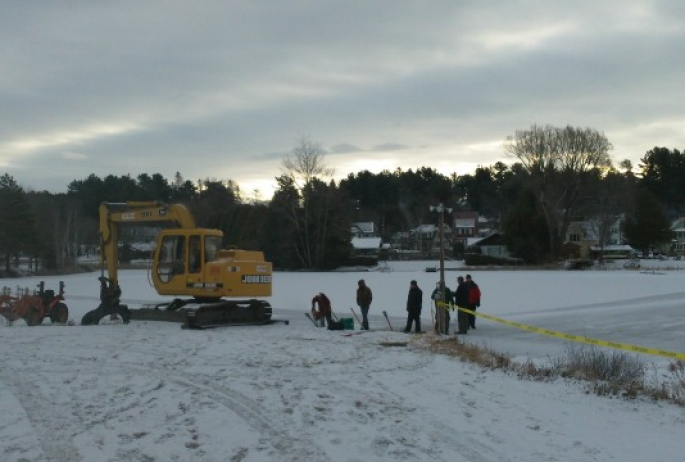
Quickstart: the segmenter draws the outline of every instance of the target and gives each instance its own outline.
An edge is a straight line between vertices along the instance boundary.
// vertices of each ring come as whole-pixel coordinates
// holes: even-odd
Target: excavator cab
[[[193,283],[197,280],[201,280],[205,263],[215,260],[223,237],[221,231],[204,229],[182,230],[163,230],[159,236],[154,258],[153,269],[155,276],[155,288],[162,288],[167,285],[184,287],[187,282]]]
[[[223,234],[220,230],[195,228],[193,229],[171,229],[161,231],[158,237],[152,268],[152,278],[156,291],[161,295],[181,295],[190,296],[200,299],[218,299],[224,297],[264,297],[271,296],[271,278],[272,272],[271,263],[265,261],[262,252],[233,249],[221,249]]]

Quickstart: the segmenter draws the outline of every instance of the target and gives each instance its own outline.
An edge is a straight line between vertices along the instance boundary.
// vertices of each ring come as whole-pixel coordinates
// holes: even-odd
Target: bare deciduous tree
[[[596,130],[588,128],[578,128],[569,126],[562,128],[550,126],[541,127],[534,125],[530,129],[517,131],[513,137],[508,137],[505,143],[505,150],[510,156],[515,157],[530,174],[534,191],[548,223],[550,247],[554,257],[558,256],[573,210],[577,203],[586,174],[595,169],[604,170],[611,167],[611,159],[609,155],[612,146],[604,135]]]
[[[285,175],[293,179],[295,184],[299,190],[303,190],[316,178],[330,178],[334,174],[333,169],[328,168],[324,162],[325,154],[322,148],[319,144],[311,142],[308,138],[303,136],[299,139],[297,144],[293,149],[291,153],[285,156],[282,163]]]
[[[328,232],[327,228],[329,208],[329,201],[327,197],[323,204],[319,200],[316,207],[312,207],[312,195],[316,193],[315,182],[331,178],[334,170],[329,168],[324,163],[325,154],[320,145],[312,142],[306,137],[301,137],[291,153],[285,156],[282,163],[285,177],[290,178],[300,196],[300,204],[291,204],[290,216],[298,237],[298,245],[296,245],[296,253],[302,264],[306,267],[321,266]],[[312,238],[312,233],[316,230],[316,238]]]

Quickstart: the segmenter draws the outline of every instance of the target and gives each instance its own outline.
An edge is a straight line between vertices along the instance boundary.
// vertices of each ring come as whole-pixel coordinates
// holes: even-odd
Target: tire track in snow
[[[326,452],[317,446],[314,441],[300,432],[293,436],[285,429],[293,429],[293,422],[285,421],[251,398],[225,385],[217,383],[216,378],[205,374],[195,372],[191,373],[176,370],[178,363],[167,363],[159,361],[160,355],[158,351],[143,350],[135,346],[125,350],[130,353],[152,358],[144,367],[124,361],[111,366],[119,371],[124,370],[137,374],[147,374],[154,373],[156,377],[170,382],[197,392],[201,390],[205,397],[231,410],[261,434],[267,437],[271,445],[281,453],[281,460],[288,461],[299,461],[303,460],[324,462],[330,460]],[[199,347],[187,357],[195,357]]]
[[[255,430],[268,439],[270,445],[279,452],[279,460],[296,462],[302,460],[325,462],[330,460],[327,454],[312,441],[305,439],[300,435],[291,436],[286,429],[292,428],[292,423],[283,421],[258,403],[243,394],[224,385],[217,384],[214,378],[203,374],[189,373],[173,370],[172,366],[162,367],[150,363],[144,366],[121,362],[111,364],[101,363],[90,365],[87,369],[93,369],[95,375],[102,374],[106,369],[118,374],[127,372],[137,376],[153,376],[201,394],[208,399],[230,410],[241,418]],[[42,417],[38,413],[41,408],[50,409],[44,404],[49,402],[44,396],[42,402],[35,405],[22,403],[30,417],[34,429],[40,428],[47,419],[58,428],[62,428],[63,418],[57,413],[53,412]],[[48,437],[41,444],[46,454],[52,453],[66,456],[55,459],[46,459],[52,462],[71,462],[81,460],[75,447],[71,446],[72,452],[59,447],[60,442]],[[48,360],[52,367],[58,364],[68,365],[79,364],[81,373],[86,372],[83,361],[77,358],[56,357]],[[18,390],[31,386],[30,382],[20,384],[15,383],[13,387]],[[156,353],[137,351],[137,354],[146,353],[151,355]],[[40,438],[41,432],[36,431],[36,435]],[[66,439],[71,441],[71,435]],[[76,454],[72,458],[71,453]]]
[[[491,448],[467,434],[460,433],[460,429],[454,428],[449,422],[436,422],[429,432],[431,439],[449,443],[454,449],[454,453],[439,455],[427,448],[411,446],[412,450],[420,454],[428,460],[437,460],[451,461],[462,460],[472,462],[488,462],[506,460],[505,455],[497,453]],[[385,415],[392,407],[395,417],[401,416],[404,424],[412,415],[423,412],[415,406],[412,399],[401,395],[384,385],[384,381],[371,380],[372,385],[366,384],[364,393],[366,396],[364,400],[365,406],[372,404],[379,409],[375,411],[380,415]],[[424,429],[420,428],[423,422],[434,419],[421,417],[415,425],[410,423],[406,425],[407,435],[398,435],[395,429],[391,435],[385,439],[389,443],[403,445],[410,439],[411,435],[423,433]],[[346,389],[349,396],[358,396],[363,395],[361,391],[346,384],[347,382],[340,381],[338,389]],[[425,363],[418,365],[409,365],[405,368],[398,367],[383,372],[412,372],[423,367]],[[362,370],[357,373],[369,377],[368,371]],[[374,390],[374,394],[370,394],[369,390]],[[395,428],[397,424],[392,424],[391,427]],[[372,369],[375,375],[377,369]],[[375,399],[376,395],[381,397]]]
[[[452,422],[437,422],[427,434],[431,441],[449,442],[454,451],[447,453],[436,453],[433,449],[434,444],[426,444],[419,435],[425,434],[424,422],[435,419],[424,416],[421,409],[417,409],[410,391],[407,395],[387,386],[385,381],[373,378],[385,374],[407,373],[409,377],[420,372],[436,359],[420,350],[407,351],[404,361],[387,362],[377,353],[383,350],[378,345],[378,339],[367,337],[360,343],[375,349],[361,354],[361,346],[355,351],[358,356],[354,362],[355,366],[350,369],[348,359],[341,361],[333,361],[326,358],[326,373],[321,384],[311,385],[313,389],[328,389],[334,387],[333,392],[311,397],[310,408],[341,408],[335,403],[345,400],[358,403],[355,407],[348,407],[347,416],[351,419],[376,420],[376,428],[386,435],[379,435],[369,442],[371,451],[377,450],[376,455],[394,460],[420,460],[489,462],[505,460],[507,456],[492,449],[486,442],[474,440],[472,436],[452,426]],[[291,372],[281,377],[297,376],[298,372]],[[418,420],[412,417],[421,414]],[[331,344],[337,343],[331,339]]]
[[[0,371],[0,379],[8,390],[14,395],[24,410],[38,440],[45,460],[52,462],[74,462],[83,460],[80,453],[72,443],[73,435],[78,432],[77,427],[71,422],[69,410],[56,405],[39,392],[39,388],[35,383],[39,378],[22,371],[10,370],[6,364]]]
[[[326,461],[331,460],[324,451],[315,445],[313,441],[305,440],[300,436],[289,435],[286,429],[292,426],[278,418],[258,403],[243,394],[224,385],[217,384],[214,379],[203,374],[195,373],[191,374],[167,369],[134,366],[124,363],[120,363],[115,367],[119,370],[123,369],[138,374],[149,374],[154,371],[160,378],[197,392],[201,391],[205,396],[229,409],[239,416],[257,431],[269,438],[270,444],[280,452],[284,461]]]

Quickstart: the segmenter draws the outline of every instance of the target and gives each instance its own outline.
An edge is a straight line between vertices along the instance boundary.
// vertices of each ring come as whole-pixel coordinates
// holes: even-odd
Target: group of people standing
[[[461,310],[463,308],[475,312],[480,305],[481,293],[479,287],[468,273],[465,280],[461,275],[457,279],[457,290],[451,291],[446,285],[443,296],[439,281],[431,296],[435,303],[437,311],[435,328],[438,333],[449,334],[450,309],[457,309],[457,335],[467,334],[469,329],[475,329],[475,315]],[[422,306],[422,291],[415,280],[411,280],[407,303],[407,323],[403,332],[409,333],[413,325],[415,333],[421,332],[421,325],[420,318]]]
[[[436,322],[436,331],[449,335],[450,309],[457,309],[457,334],[467,334],[469,329],[475,329],[475,315],[461,310],[461,307],[475,312],[480,305],[481,293],[479,287],[468,273],[465,278],[460,275],[457,279],[457,288],[453,292],[446,286],[444,297],[440,289],[439,282],[431,297],[435,302],[438,313],[444,315],[443,322]],[[421,333],[421,321],[422,301],[423,293],[416,280],[411,280],[406,306],[407,314],[407,322],[403,332],[408,333],[414,328],[414,332]],[[311,305],[311,315],[319,327],[330,326],[332,322],[332,309],[330,300],[324,293],[320,292],[313,297]],[[373,298],[372,292],[363,279],[359,279],[357,288],[356,301],[362,313],[361,330],[369,330],[368,313]]]

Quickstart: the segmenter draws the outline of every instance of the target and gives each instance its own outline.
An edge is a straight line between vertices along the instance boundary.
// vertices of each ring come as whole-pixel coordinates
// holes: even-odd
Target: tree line
[[[0,177],[0,253],[6,273],[14,267],[20,255],[44,269],[63,269],[75,264],[78,251],[85,246],[98,247],[98,207],[100,203],[145,200],[183,203],[191,209],[199,226],[223,230],[227,243],[248,249],[261,249],[276,268],[333,268],[345,263],[351,252],[350,225],[356,221],[373,221],[385,242],[394,234],[438,220],[428,207],[441,203],[456,210],[475,211],[498,222],[512,254],[531,263],[557,260],[566,232],[571,221],[594,219],[600,242],[609,235],[609,227],[620,216],[627,218],[624,233],[632,246],[640,250],[671,239],[670,221],[685,213],[685,152],[657,146],[646,153],[635,170],[628,160],[615,165],[609,153],[612,147],[604,135],[592,128],[533,126],[506,139],[505,150],[512,159],[510,166],[501,162],[476,168],[473,173],[444,175],[429,167],[373,173],[365,170],[335,181],[321,146],[303,137],[283,159],[283,173],[276,178],[277,188],[270,201],[248,200],[232,180],[186,180],[179,171],[171,180],[158,173],[99,177],[93,174],[69,184],[66,193],[26,191],[8,173]]]

